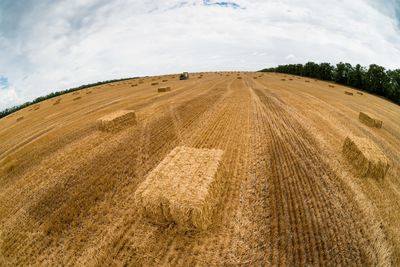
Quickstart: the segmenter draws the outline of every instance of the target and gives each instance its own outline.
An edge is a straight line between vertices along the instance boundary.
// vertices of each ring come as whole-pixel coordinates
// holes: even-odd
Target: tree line
[[[2,111],[0,111],[0,118],[2,118],[8,115],[26,107],[43,101],[47,99],[49,99],[66,94],[72,92],[92,87],[104,84],[110,83],[127,80],[132,79],[136,79],[136,77],[134,78],[127,78],[110,80],[104,81],[88,84],[82,85],[78,87],[68,89],[60,91],[50,93],[50,94],[43,96],[37,98],[32,101],[25,102],[25,103],[8,108]]]
[[[279,65],[278,67],[263,69],[262,72],[276,72],[302,76],[329,81],[359,89],[370,93],[384,97],[400,105],[400,69],[392,70],[387,70],[383,67],[372,63],[368,68],[364,67],[359,64],[353,66],[349,63],[340,62],[335,66],[328,63],[322,63],[318,64],[313,62],[309,62],[305,64],[299,64]]]

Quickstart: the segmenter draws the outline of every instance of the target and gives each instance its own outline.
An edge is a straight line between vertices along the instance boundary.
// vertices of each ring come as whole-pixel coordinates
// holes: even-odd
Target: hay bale
[[[24,116],[20,116],[22,117],[19,117],[15,120],[18,122],[24,119]]]
[[[389,161],[382,151],[370,140],[366,138],[351,136],[353,137],[346,137],[344,142],[342,151],[344,156],[348,159],[361,177],[371,177],[377,179],[383,179],[385,176],[390,166]]]
[[[309,80],[305,80],[306,84],[307,83],[311,82]]]
[[[141,80],[140,79],[139,84],[143,84],[144,82],[145,81]]]
[[[237,79],[242,79],[242,77],[237,77]]]
[[[330,84],[328,85],[330,88],[334,88],[335,86]]]
[[[224,188],[223,169],[220,163],[223,154],[223,150],[213,149],[200,149],[184,147],[176,147],[156,168],[151,171],[142,184],[140,184],[135,193],[135,200],[142,214],[150,221],[157,224],[168,224],[175,223],[179,229],[205,230],[212,224],[212,220],[215,213],[220,202],[220,198]]]
[[[86,94],[91,94],[93,92],[91,91],[87,91]]]
[[[107,115],[97,120],[97,126],[98,130],[108,132],[114,132],[122,129],[131,125],[135,125],[137,123],[136,119],[136,115],[134,111],[132,110],[120,110]]]
[[[61,102],[61,98],[58,98],[53,104],[53,105],[57,105]]]
[[[82,99],[81,98],[83,97],[77,97],[72,100],[75,101]]]
[[[33,105],[33,110],[39,110],[40,109],[40,105],[35,105],[34,107]]]
[[[161,92],[166,92],[171,91],[171,88],[169,87],[162,87],[158,88],[158,90],[159,94]]]
[[[383,121],[374,118],[369,114],[365,112],[360,112],[359,115],[359,120],[366,125],[370,127],[382,128]]]
[[[152,86],[158,85],[160,83],[156,82],[151,83]]]
[[[286,79],[281,79],[281,81],[286,81]]]
[[[257,79],[257,77],[253,77],[253,79]]]
[[[353,93],[348,91],[347,91],[343,92],[347,95],[351,95],[352,97]]]
[[[161,81],[163,82],[167,82],[169,80],[166,79],[164,80]]]
[[[362,95],[364,94],[361,92],[357,92],[357,94]]]
[[[293,79],[291,78],[288,79],[291,81],[293,81]]]
[[[139,85],[137,84],[132,84],[131,87],[135,87]]]
[[[74,94],[72,95],[77,95],[81,92],[78,91],[76,91],[72,93]]]

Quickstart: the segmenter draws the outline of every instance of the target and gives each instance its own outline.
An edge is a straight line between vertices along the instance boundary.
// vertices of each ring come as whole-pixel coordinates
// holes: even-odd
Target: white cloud
[[[174,0],[155,1],[117,0],[113,1],[97,0],[54,1],[34,9],[20,18],[12,38],[0,33],[0,75],[6,76],[15,89],[12,95],[1,93],[0,109],[41,95],[86,83],[122,77],[192,71],[221,70],[257,70],[265,67],[288,63],[303,63],[310,60],[336,63],[340,61],[365,64],[376,63],[391,68],[399,68],[395,59],[400,57],[400,37],[393,16],[371,6],[369,2],[361,0],[348,1],[284,0],[244,0],[232,1],[244,9],[214,5],[205,7],[202,1],[189,1],[185,4]]]

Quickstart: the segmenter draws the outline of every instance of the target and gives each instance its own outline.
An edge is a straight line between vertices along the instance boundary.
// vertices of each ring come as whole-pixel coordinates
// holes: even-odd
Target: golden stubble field
[[[280,74],[242,73],[193,73],[188,81],[179,81],[178,75],[142,78],[98,86],[45,101],[17,112],[0,120],[0,266],[282,266],[381,266],[400,265],[400,107],[380,98],[348,88],[316,80]],[[183,231],[171,224],[153,224],[141,216],[134,194],[146,177],[177,146],[223,151],[221,162],[225,169],[224,175],[226,182],[211,226],[205,231]],[[349,134],[367,138],[383,151],[390,162],[390,169],[383,180],[360,177],[342,153],[343,142]],[[137,124],[115,132],[98,131],[95,120],[119,110],[135,110]],[[384,121],[381,129],[368,127],[358,120],[359,111],[367,112]],[[158,92],[159,87],[171,87],[163,92]]]

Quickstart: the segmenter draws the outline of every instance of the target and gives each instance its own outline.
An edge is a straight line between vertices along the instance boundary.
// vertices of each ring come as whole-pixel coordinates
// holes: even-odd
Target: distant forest
[[[0,111],[0,118],[4,117],[8,115],[26,107],[40,102],[48,99],[63,95],[71,92],[88,88],[104,84],[110,83],[127,80],[132,79],[136,79],[136,77],[134,78],[127,78],[111,80],[104,81],[83,85],[82,85],[78,87],[68,89],[61,91],[53,92],[47,95],[39,97],[31,101],[26,102],[20,105],[14,106],[6,109],[2,111]]]
[[[365,91],[376,95],[381,96],[394,102],[400,105],[400,69],[392,70],[387,70],[383,67],[372,63],[368,68],[362,66],[358,64],[353,66],[349,63],[339,63],[334,66],[329,63],[322,63],[318,64],[313,62],[309,62],[305,64],[295,64],[283,65],[273,68],[269,68],[261,70],[263,72],[275,72],[303,76],[322,80],[331,81]]]

